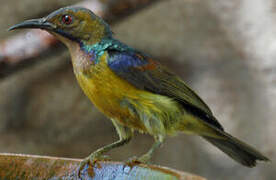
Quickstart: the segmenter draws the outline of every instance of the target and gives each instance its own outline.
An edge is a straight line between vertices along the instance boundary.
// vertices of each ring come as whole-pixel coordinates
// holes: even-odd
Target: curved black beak
[[[17,29],[31,28],[35,28],[49,30],[53,30],[57,27],[55,25],[49,22],[44,18],[38,18],[40,19],[35,19],[27,20],[21,23],[17,24],[13,26],[8,29],[9,31]]]

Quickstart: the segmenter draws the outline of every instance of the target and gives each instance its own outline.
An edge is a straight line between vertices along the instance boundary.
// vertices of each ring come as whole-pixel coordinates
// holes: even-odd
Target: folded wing
[[[156,61],[138,52],[134,51],[122,51],[112,48],[108,50],[109,57],[108,60],[108,65],[111,70],[117,75],[121,78],[127,81],[131,84],[137,88],[162,95],[172,98],[178,102],[188,111],[201,119],[206,122],[210,125],[219,129],[223,131],[222,127],[212,114],[211,110],[209,108],[199,96],[192,90],[178,77],[173,73]]]

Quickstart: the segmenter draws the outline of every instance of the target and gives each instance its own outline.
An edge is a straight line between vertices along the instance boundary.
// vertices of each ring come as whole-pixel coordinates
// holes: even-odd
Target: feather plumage
[[[178,77],[173,73],[156,61],[143,54],[132,49],[122,50],[119,47],[118,49],[113,47],[112,45],[110,49],[109,47],[105,50],[109,53],[108,64],[109,68],[117,75],[121,78],[127,81],[134,86],[139,89],[145,90],[154,93],[166,96],[171,98],[175,100],[185,107],[186,110],[195,115],[200,117],[200,118],[208,123],[213,126],[223,130],[223,128],[212,114],[211,110],[197,94],[192,90]]]
[[[255,166],[257,160],[262,160],[266,161],[269,159],[254,149],[223,131],[222,127],[213,115],[211,111],[204,101],[179,78],[165,67],[160,64],[149,57],[131,48],[117,40],[113,39],[110,26],[88,9],[73,7],[66,7],[56,11],[44,18],[29,20],[13,26],[11,29],[27,28],[31,27],[44,29],[55,35],[59,39],[68,47],[71,54],[75,74],[82,89],[99,110],[112,119],[120,138],[120,140],[99,149],[90,155],[88,160],[83,160],[80,170],[88,161],[92,162],[106,152],[116,147],[124,145],[131,139],[133,130],[137,130],[151,134],[155,138],[155,142],[152,146],[150,150],[139,159],[145,162],[149,160],[156,148],[160,146],[167,134],[173,135],[179,132],[185,132],[199,135],[220,149],[235,160],[246,166],[250,167]],[[70,22],[64,22],[64,17],[69,17]]]

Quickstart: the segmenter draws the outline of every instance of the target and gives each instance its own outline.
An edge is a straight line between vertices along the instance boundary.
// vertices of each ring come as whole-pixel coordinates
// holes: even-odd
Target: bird
[[[74,73],[79,84],[84,93],[97,108],[112,121],[119,136],[119,140],[98,149],[92,153],[81,162],[81,167],[88,163],[93,163],[104,158],[104,154],[113,149],[127,144],[132,138],[135,132],[147,133],[154,138],[154,142],[149,150],[144,154],[135,160],[144,163],[148,163],[156,149],[162,145],[166,137],[173,136],[183,133],[193,135],[198,135],[219,149],[237,162],[248,167],[254,167],[258,161],[270,161],[264,155],[249,145],[234,137],[225,131],[223,127],[218,121],[209,107],[183,80],[172,71],[150,56],[131,47],[113,37],[111,27],[100,17],[95,14],[90,10],[82,7],[72,6],[68,6],[57,10],[42,18],[27,20],[13,26],[9,30],[28,28],[33,28],[45,30],[54,36],[67,46],[70,52]]]

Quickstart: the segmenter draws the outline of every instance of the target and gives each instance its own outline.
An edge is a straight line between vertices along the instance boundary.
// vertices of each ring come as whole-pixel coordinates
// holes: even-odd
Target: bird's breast
[[[106,57],[107,59],[107,54],[104,54],[100,59],[98,64],[94,65],[90,65],[90,68],[84,68],[81,70],[74,70],[75,74],[80,85],[84,92],[87,96],[100,111],[110,118],[116,119],[122,123],[132,127],[143,131],[145,129],[143,123],[140,122],[138,117],[130,113],[127,107],[122,106],[122,101],[126,98],[135,99],[139,100],[139,95],[141,91],[117,76],[114,72],[111,71],[107,64]]]

